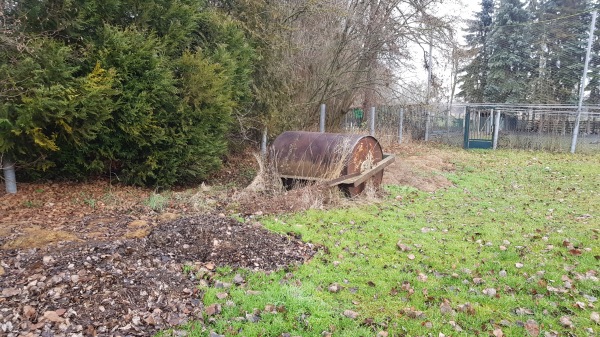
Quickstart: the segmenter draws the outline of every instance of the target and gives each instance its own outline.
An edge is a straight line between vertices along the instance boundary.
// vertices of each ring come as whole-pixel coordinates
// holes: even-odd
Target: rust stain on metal
[[[383,159],[383,152],[379,142],[372,136],[296,131],[287,131],[277,137],[272,146],[276,168],[281,178],[288,178],[312,180],[332,180],[344,176],[351,175],[355,176],[370,169]],[[355,186],[346,186],[347,190],[352,197],[359,194],[364,190],[366,183]],[[383,175],[383,170],[374,174],[371,179],[376,187],[380,185]]]

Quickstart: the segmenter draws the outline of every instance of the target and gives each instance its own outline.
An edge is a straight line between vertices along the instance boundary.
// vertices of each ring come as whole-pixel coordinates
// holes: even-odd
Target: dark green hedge
[[[80,179],[100,174],[111,174],[128,183],[165,187],[175,184],[197,182],[218,169],[228,146],[227,137],[235,111],[251,100],[251,78],[255,52],[236,21],[200,0],[154,0],[146,1],[124,0],[74,0],[70,1],[27,0],[18,2],[8,11],[11,30],[0,46],[0,153],[14,158],[21,168],[19,174],[34,177]]]

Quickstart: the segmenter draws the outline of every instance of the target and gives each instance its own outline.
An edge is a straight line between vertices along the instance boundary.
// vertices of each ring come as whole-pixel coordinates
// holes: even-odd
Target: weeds
[[[37,208],[42,207],[42,205],[40,201],[32,200],[27,200],[23,202],[23,206],[29,208]]]
[[[208,329],[225,334],[278,336],[287,333],[294,335],[374,336],[383,331],[390,336],[454,335],[535,336],[593,336],[597,328],[598,268],[599,249],[597,220],[600,215],[594,205],[600,204],[600,181],[597,169],[598,156],[576,156],[523,152],[455,151],[459,171],[446,174],[456,186],[430,194],[403,187],[388,186],[389,197],[384,203],[325,211],[314,210],[263,221],[268,228],[281,233],[294,233],[305,241],[325,246],[308,264],[273,273],[248,273],[245,288],[232,287],[227,299],[220,300],[216,295],[219,289],[206,288],[205,304],[221,303],[224,311],[208,324]],[[253,323],[239,317],[258,312],[260,320]],[[260,296],[248,296],[248,289],[260,292]],[[223,277],[233,277],[234,271]]]
[[[84,199],[84,203],[90,207],[93,208],[97,207],[96,206],[96,200],[93,198],[86,198],[88,199]]]
[[[169,202],[169,198],[160,194],[156,193],[152,193],[145,202],[145,204],[153,210],[157,212],[161,212],[162,211],[167,207]]]

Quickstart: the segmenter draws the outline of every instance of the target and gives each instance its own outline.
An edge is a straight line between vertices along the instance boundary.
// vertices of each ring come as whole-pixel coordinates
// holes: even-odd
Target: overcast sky
[[[457,33],[460,39],[464,42],[464,32],[465,24],[464,20],[474,18],[474,13],[480,10],[481,0],[445,0],[433,14],[439,15],[457,15],[463,20],[456,23]],[[404,71],[402,76],[405,81],[411,81],[424,84],[427,82],[427,72],[423,67],[423,50],[416,46],[412,46],[411,51],[413,58],[415,67],[414,71]],[[433,69],[435,76],[442,81],[445,88],[450,84],[450,74],[449,65],[445,63],[443,57],[437,53],[434,45],[433,55],[437,59],[434,62]]]

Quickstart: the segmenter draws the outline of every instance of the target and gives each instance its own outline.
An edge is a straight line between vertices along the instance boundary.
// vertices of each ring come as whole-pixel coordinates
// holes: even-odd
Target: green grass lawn
[[[600,185],[600,155],[576,155],[505,151],[465,151],[448,149],[454,153],[456,171],[446,175],[456,186],[433,193],[426,193],[400,186],[386,186],[389,196],[378,204],[325,211],[315,211],[261,219],[265,226],[276,232],[299,234],[303,240],[324,247],[308,264],[272,273],[258,273],[227,269],[219,270],[221,280],[230,283],[236,273],[241,273],[247,281],[246,286],[227,289],[228,297],[220,300],[216,295],[224,289],[203,288],[205,306],[219,303],[223,309],[220,314],[205,318],[208,330],[189,327],[190,336],[207,336],[210,331],[230,336],[280,336],[288,332],[292,336],[471,336],[597,336],[600,289],[599,275]],[[249,322],[247,317],[254,317],[257,322]]]

